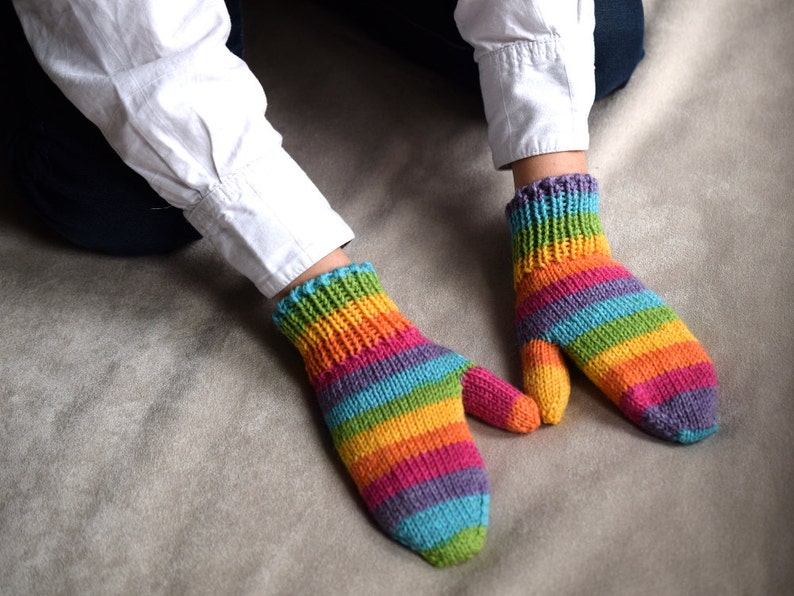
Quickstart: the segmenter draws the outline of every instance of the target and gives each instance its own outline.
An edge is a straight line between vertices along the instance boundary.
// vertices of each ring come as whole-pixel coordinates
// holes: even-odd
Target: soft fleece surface
[[[604,225],[616,256],[673,306],[710,352],[721,380],[720,433],[692,447],[672,446],[638,432],[582,375],[575,375],[571,404],[562,423],[520,438],[471,422],[492,483],[491,525],[485,548],[475,560],[439,571],[374,529],[333,451],[296,352],[273,328],[269,304],[203,242],[168,257],[125,260],[88,254],[50,237],[9,204],[16,191],[4,176],[0,189],[0,592],[7,594],[57,593],[470,594],[771,594],[794,593],[794,437],[793,217],[794,171],[794,2],[648,1],[646,56],[628,87],[598,105],[592,113],[591,169],[602,183]],[[510,175],[492,170],[479,99],[436,74],[405,61],[344,20],[302,0],[248,4],[248,59],[268,90],[271,117],[292,153],[358,233],[350,254],[373,262],[392,297],[425,333],[514,382],[519,382],[508,237],[502,211],[512,192]]]

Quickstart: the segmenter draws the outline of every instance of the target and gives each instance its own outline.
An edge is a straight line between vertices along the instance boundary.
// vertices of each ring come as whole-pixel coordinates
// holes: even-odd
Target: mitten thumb
[[[463,388],[462,394],[464,408],[467,413],[495,427],[518,433],[528,433],[539,427],[540,419],[537,404],[513,386],[502,380],[486,369],[479,366],[474,366],[466,371],[461,380]]]
[[[556,345],[541,339],[532,339],[522,346],[521,351],[524,390],[536,399],[539,405],[541,420],[547,424],[555,424],[560,421],[567,406],[570,393],[570,380],[568,370],[561,349]]]

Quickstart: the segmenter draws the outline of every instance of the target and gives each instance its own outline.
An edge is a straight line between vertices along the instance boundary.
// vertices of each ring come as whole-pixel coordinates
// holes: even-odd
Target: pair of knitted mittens
[[[518,326],[525,390],[534,400],[465,358],[426,339],[385,294],[371,264],[345,266],[300,285],[277,304],[274,316],[277,326],[300,351],[335,446],[371,514],[387,534],[439,567],[468,560],[482,548],[488,523],[489,489],[484,466],[465,420],[465,412],[505,430],[526,434],[543,422],[558,423],[567,403],[570,385],[563,354],[567,354],[634,423],[655,436],[685,443],[696,441],[715,431],[716,381],[713,368],[703,349],[670,308],[612,259],[597,216],[598,191],[592,177],[579,175],[548,179],[520,189],[507,209],[512,235]]]

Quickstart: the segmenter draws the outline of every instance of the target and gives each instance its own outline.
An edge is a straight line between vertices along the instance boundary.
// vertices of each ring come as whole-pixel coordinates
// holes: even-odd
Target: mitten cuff
[[[598,214],[598,185],[594,178],[584,173],[546,178],[518,189],[513,200],[506,206],[506,213],[510,227],[514,262],[517,279],[524,273],[551,263],[595,253],[610,254],[609,247],[603,232]]]
[[[276,305],[273,317],[278,328],[299,350],[306,361],[308,372],[312,378],[330,366],[375,345],[384,339],[412,325],[399,311],[396,305],[385,293],[371,263],[347,265],[312,279],[294,289]]]

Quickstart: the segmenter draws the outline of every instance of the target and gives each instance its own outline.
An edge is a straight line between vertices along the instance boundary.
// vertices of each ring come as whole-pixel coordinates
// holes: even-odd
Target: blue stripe
[[[373,383],[361,390],[353,393],[335,407],[325,414],[325,420],[332,431],[342,423],[358,416],[367,411],[384,405],[392,401],[405,396],[420,386],[437,383],[456,369],[463,367],[468,364],[468,360],[456,353],[450,352],[437,358],[400,371]]]
[[[534,337],[539,337],[561,321],[587,306],[620,296],[626,296],[648,290],[639,280],[633,277],[627,277],[602,282],[562,297],[550,303],[526,317],[520,322],[517,329],[519,338],[525,341]]]
[[[699,430],[682,430],[674,437],[674,441],[684,444],[689,444],[697,442],[705,438],[718,431],[718,425],[716,422],[713,426],[707,429]]]
[[[395,527],[393,535],[395,539],[414,550],[423,551],[437,547],[447,541],[463,529],[480,526],[487,526],[488,522],[489,494],[483,494],[463,497],[447,501],[424,510],[403,520]]]
[[[384,379],[408,367],[415,366],[452,352],[446,348],[433,343],[422,343],[401,351],[396,352],[388,357],[374,361],[341,377],[323,389],[318,395],[318,401],[323,412],[330,411],[346,399],[348,395],[362,390],[369,386],[378,379]]]
[[[632,315],[641,311],[665,305],[654,291],[647,290],[634,294],[608,299],[586,307],[579,310],[552,327],[549,331],[541,335],[540,339],[565,346],[586,333],[602,325],[626,316]]]
[[[373,515],[383,528],[389,533],[393,533],[397,525],[405,518],[428,508],[448,500],[469,496],[486,494],[488,490],[488,481],[484,470],[480,467],[472,467],[453,472],[407,487],[384,501],[374,510]]]
[[[598,193],[567,193],[545,198],[541,201],[528,201],[526,205],[512,211],[508,218],[511,231],[514,235],[525,227],[526,221],[531,225],[539,224],[554,218],[581,213],[598,213]]]

